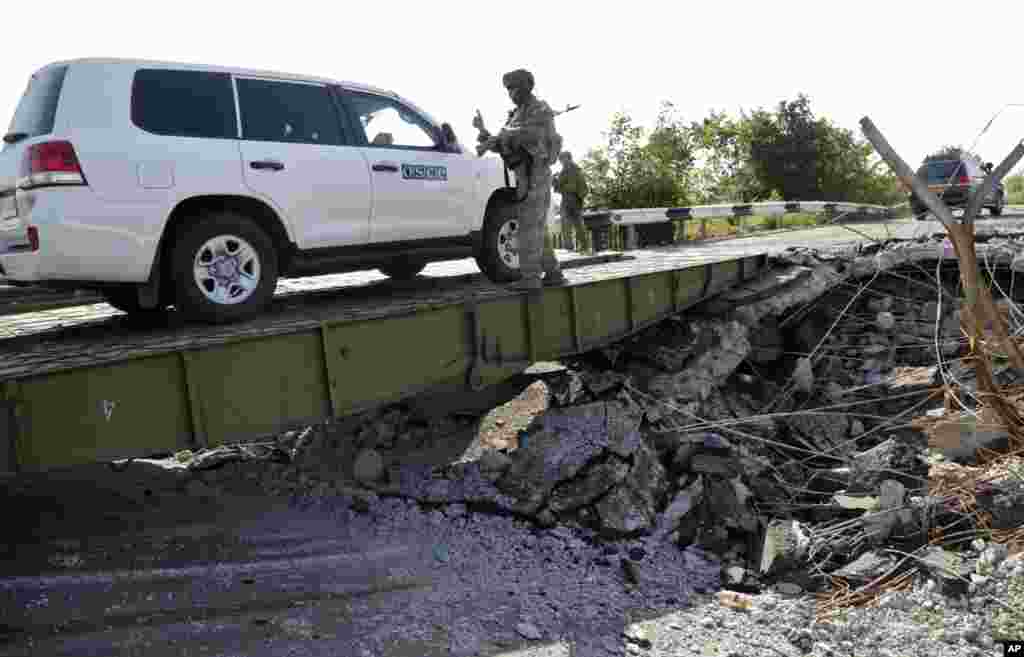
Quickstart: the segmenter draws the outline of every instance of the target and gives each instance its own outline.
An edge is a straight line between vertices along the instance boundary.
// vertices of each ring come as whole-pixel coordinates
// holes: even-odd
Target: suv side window
[[[230,76],[226,74],[202,71],[151,69],[140,69],[134,75],[131,100],[131,120],[138,128],[159,135],[187,137],[236,139],[238,135],[234,98]]]
[[[333,145],[344,145],[338,112],[326,86],[319,84],[246,78],[236,78],[239,102],[242,119],[242,136],[245,140]]]
[[[419,115],[392,98],[375,94],[339,89],[339,93],[343,101],[350,110],[357,124],[355,129],[362,132],[361,137],[369,147],[379,146],[381,147],[435,150],[441,142],[435,128]]]

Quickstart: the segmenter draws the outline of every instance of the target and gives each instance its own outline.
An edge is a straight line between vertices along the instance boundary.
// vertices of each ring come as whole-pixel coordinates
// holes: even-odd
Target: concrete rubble
[[[936,392],[944,382],[956,381],[962,391],[971,392],[971,374],[954,360],[964,352],[955,269],[941,273],[942,293],[928,277],[953,256],[939,239],[883,244],[843,256],[795,249],[775,260],[772,272],[760,281],[723,294],[680,318],[668,319],[613,347],[566,360],[563,368],[543,377],[550,406],[519,435],[516,447],[475,449],[440,463],[417,462],[416,455],[440,436],[462,435],[475,430],[474,417],[451,415],[424,419],[404,404],[279,437],[270,448],[229,447],[177,459],[206,484],[232,476],[215,474],[250,459],[266,461],[266,489],[277,494],[345,495],[357,511],[380,497],[400,497],[427,506],[525,518],[548,530],[584,531],[600,540],[693,546],[719,557],[723,585],[739,592],[756,592],[775,584],[818,591],[839,577],[855,588],[897,570],[917,567],[955,595],[983,553],[965,556],[928,544],[930,529],[962,520],[947,500],[929,496],[929,465],[935,458],[973,462],[976,451],[959,445],[934,446],[910,421],[937,409],[936,417],[952,417]],[[1024,526],[1024,486],[1005,482],[978,491],[977,504],[991,515],[994,529]],[[978,246],[981,261],[1004,268],[1021,260],[1022,243],[998,237]],[[918,563],[894,556],[887,545],[908,553],[927,547]],[[991,435],[981,434],[973,446],[1001,446]],[[994,548],[983,558],[995,563],[1003,555]],[[518,633],[528,638],[537,630],[524,623]],[[1003,369],[1004,381],[1015,381],[1016,373]]]

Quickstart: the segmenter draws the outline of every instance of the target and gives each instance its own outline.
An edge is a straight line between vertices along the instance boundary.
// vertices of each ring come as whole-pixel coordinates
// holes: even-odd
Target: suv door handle
[[[398,172],[399,168],[397,165],[390,163],[376,163],[371,166],[374,171],[379,171]]]
[[[283,163],[275,160],[264,160],[262,161],[251,161],[249,166],[253,169],[260,170],[268,169],[276,171],[282,170],[285,168]]]

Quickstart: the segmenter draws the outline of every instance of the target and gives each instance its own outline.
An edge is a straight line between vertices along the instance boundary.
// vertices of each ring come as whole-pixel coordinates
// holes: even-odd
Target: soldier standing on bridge
[[[561,231],[564,247],[570,250],[582,250],[585,238],[585,233],[581,213],[587,190],[587,186],[585,176],[580,168],[573,160],[570,151],[563,151],[559,157],[562,167],[560,173],[554,177],[553,184],[554,190],[561,194]]]
[[[518,235],[519,261],[522,279],[511,285],[513,289],[525,290],[538,289],[543,285],[561,285],[566,282],[552,248],[546,244],[547,217],[551,200],[551,169],[561,149],[561,139],[555,130],[554,113],[548,105],[533,94],[534,76],[523,68],[504,74],[502,81],[516,107],[511,112],[504,128],[496,135],[492,135],[485,129],[479,111],[473,120],[473,126],[478,129],[481,149],[497,152],[516,176],[519,224]],[[542,272],[547,275],[542,282]]]

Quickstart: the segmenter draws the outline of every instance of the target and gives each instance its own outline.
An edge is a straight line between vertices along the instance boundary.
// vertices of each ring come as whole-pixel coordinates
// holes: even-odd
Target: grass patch
[[[791,213],[791,214],[767,216],[725,217],[706,220],[706,238],[712,238],[733,236],[738,234],[742,223],[743,233],[751,233],[782,229],[808,228],[826,223],[827,219],[824,214],[814,213]],[[702,238],[702,225],[700,219],[690,219],[685,222],[685,237],[681,228],[677,227],[677,239],[695,240]],[[683,222],[678,222],[681,227]]]

